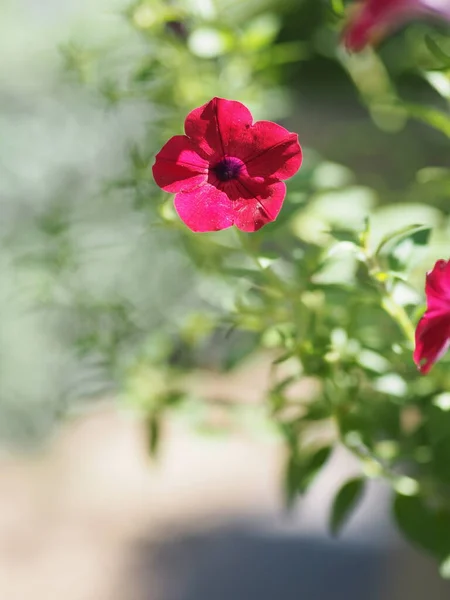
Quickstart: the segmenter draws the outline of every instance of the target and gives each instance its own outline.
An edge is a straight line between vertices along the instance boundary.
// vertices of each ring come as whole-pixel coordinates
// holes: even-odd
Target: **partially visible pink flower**
[[[417,325],[414,355],[414,360],[422,374],[428,373],[434,363],[440,359],[447,350],[450,344],[450,261],[438,260],[432,271],[428,272],[426,278],[426,288],[427,310]]]
[[[173,136],[163,147],[157,155],[153,168],[153,174],[156,184],[168,192],[175,193],[175,207],[180,217],[192,231],[203,232],[224,229],[234,225],[245,232],[251,232],[276,219],[285,197],[286,187],[283,181],[294,175],[301,166],[302,154],[297,135],[272,122],[262,121],[254,123],[250,111],[241,103],[214,97],[210,102],[192,111],[185,120],[185,135]]]
[[[352,10],[343,34],[344,45],[351,51],[359,51],[368,45],[374,45],[382,39],[409,21],[416,19],[424,19],[430,17],[435,17],[450,21],[450,0],[363,0],[355,4]]]

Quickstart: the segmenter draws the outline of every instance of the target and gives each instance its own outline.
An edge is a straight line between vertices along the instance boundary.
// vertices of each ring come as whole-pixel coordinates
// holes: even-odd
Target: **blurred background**
[[[382,361],[390,331],[377,306],[357,325],[345,323],[346,292],[359,275],[354,258],[340,254],[324,266],[331,228],[358,231],[369,213],[376,242],[388,231],[416,222],[433,228],[430,245],[420,249],[408,273],[412,285],[397,292],[404,306],[421,305],[424,270],[447,253],[450,121],[439,117],[448,107],[450,84],[440,56],[430,51],[427,35],[446,50],[449,40],[445,28],[416,22],[387,41],[379,51],[351,57],[338,45],[345,7],[341,2],[286,0],[144,0],[132,3],[116,0],[3,0],[0,9],[0,211],[0,463],[0,598],[11,600],[210,600],[271,598],[407,600],[445,598],[450,592],[430,560],[400,540],[391,518],[389,485],[371,479],[360,502],[338,539],[329,535],[327,522],[334,495],[345,480],[361,475],[361,462],[339,444],[314,482],[289,513],[284,510],[283,485],[287,445],[267,408],[268,389],[274,391],[273,364],[282,341],[276,324],[293,325],[276,298],[257,298],[248,277],[259,276],[244,262],[233,231],[194,237],[178,222],[169,197],[154,186],[150,168],[155,154],[170,135],[180,134],[186,113],[216,95],[245,101],[256,118],[269,118],[298,133],[304,150],[304,167],[288,185],[289,194],[279,220],[254,236],[257,252],[271,264],[280,255],[279,273],[297,282],[306,306],[318,291],[332,300],[325,319],[332,338],[314,323],[318,355],[344,347],[350,362],[369,372],[384,411],[404,409],[414,367],[411,363],[396,375]],[[293,376],[288,365],[281,381],[300,405],[320,396],[320,376],[305,370]],[[346,344],[359,335],[372,352],[361,365]],[[307,431],[312,440],[329,439],[329,427]],[[374,407],[370,420],[374,428],[379,418]]]

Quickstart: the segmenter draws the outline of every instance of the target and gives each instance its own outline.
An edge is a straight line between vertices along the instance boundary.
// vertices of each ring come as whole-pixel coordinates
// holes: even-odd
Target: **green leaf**
[[[330,410],[329,406],[327,402],[316,399],[309,405],[306,413],[301,417],[302,421],[318,421],[328,419],[330,416]]]
[[[332,451],[332,446],[325,446],[306,456],[303,456],[295,450],[291,453],[286,466],[285,486],[286,496],[287,507],[291,506],[294,499],[297,494],[302,494],[306,491],[327,461]]]
[[[450,136],[450,115],[442,111],[435,108],[411,104],[401,104],[406,110],[409,116],[424,123],[429,125],[435,129],[440,131],[449,138]]]
[[[446,54],[436,42],[430,35],[425,35],[425,42],[428,49],[436,58],[442,62],[444,67],[450,67],[450,56]]]
[[[281,26],[280,19],[275,14],[267,13],[269,14],[264,14],[252,20],[247,26],[242,34],[240,43],[243,50],[255,52],[269,46],[273,43],[277,36]]]
[[[345,8],[343,0],[331,0],[331,9],[335,15],[341,18],[343,18],[345,14]]]
[[[294,356],[295,356],[295,352],[291,351],[289,351],[284,353],[272,362],[273,365],[283,364],[281,363],[285,362]]]
[[[427,407],[426,420],[426,428],[430,438],[431,443],[435,445],[442,441],[442,440],[450,437],[450,412],[442,410],[434,405]]]
[[[384,237],[377,248],[376,253],[379,256],[385,256],[387,261],[389,271],[401,272],[409,266],[417,259],[420,249],[427,245],[431,232],[431,227],[420,225],[411,225]]]
[[[347,229],[341,228],[337,228],[329,231],[327,233],[337,240],[341,242],[351,242],[359,246],[360,244],[360,237],[358,233],[354,230]]]
[[[397,494],[395,498],[393,507],[395,520],[400,529],[409,540],[437,557],[441,560],[445,560],[450,555],[450,513],[448,510],[440,509],[431,504],[427,505],[423,498],[419,496],[408,496]]]
[[[363,493],[365,485],[365,480],[362,478],[354,478],[354,479],[347,481],[340,489],[335,497],[331,511],[330,522],[330,529],[333,536],[338,534],[358,502],[359,502]]]
[[[161,428],[160,415],[157,413],[150,415],[147,423],[148,445],[149,451],[151,456],[155,457],[158,451],[161,435]]]
[[[440,565],[439,572],[442,578],[446,579],[450,579],[450,555],[449,555],[442,561]]]
[[[430,228],[426,226],[419,224],[412,224],[404,227],[396,231],[390,232],[383,237],[377,247],[375,251],[375,255],[379,255],[388,244],[395,241],[399,241],[404,239],[410,237],[416,233],[424,231],[428,233],[428,237],[430,232]],[[426,234],[422,233],[422,238],[419,234],[419,240],[423,239]],[[428,238],[426,236],[426,241]]]

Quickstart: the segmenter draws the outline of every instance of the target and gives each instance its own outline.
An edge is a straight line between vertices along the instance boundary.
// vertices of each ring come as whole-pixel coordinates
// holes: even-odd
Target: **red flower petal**
[[[259,121],[246,131],[247,137],[236,155],[245,162],[248,174],[252,177],[271,177],[283,180],[292,177],[300,168],[302,161],[302,153],[297,134],[291,133],[280,125],[267,121]]]
[[[185,132],[203,155],[211,160],[218,160],[226,156],[238,157],[248,165],[249,175],[256,177],[266,177],[270,176],[279,179],[287,179],[296,173],[301,166],[302,156],[297,134],[292,133],[277,124],[267,121],[260,121],[252,125],[252,116],[249,110],[241,103],[219,98],[215,98],[208,103],[190,113],[185,122]]]
[[[450,261],[440,260],[435,263],[433,270],[426,275],[426,287],[427,305],[428,311],[438,312],[449,311],[450,313]]]
[[[413,358],[418,367],[419,371],[424,374],[428,373],[434,363],[440,359],[446,351],[450,342],[450,314],[445,314],[431,315],[425,314],[419,322],[416,331],[416,343]]]
[[[205,184],[193,190],[177,194],[175,198],[175,207],[181,219],[192,231],[199,232],[216,231],[235,225],[240,229],[247,232],[252,232],[256,231],[266,224],[275,220],[281,209],[286,192],[286,185],[282,182],[276,182],[269,185],[263,183],[261,184],[247,178],[244,182],[235,180],[227,183],[221,191],[215,185]]]
[[[173,137],[167,142],[156,156],[155,163],[152,168],[154,179],[158,186],[168,192],[174,193],[195,188],[206,181],[208,173],[208,163],[195,152],[189,139],[183,135]]]
[[[235,151],[239,148],[246,129],[252,125],[253,119],[249,110],[241,103],[220,98],[213,98],[210,102],[192,111],[185,120],[185,133],[192,141],[195,148],[199,150],[202,156],[218,160],[227,154],[235,156]]]
[[[343,33],[343,40],[346,47],[350,51],[358,52],[368,45],[374,45],[387,34],[393,18],[393,11],[392,7],[399,4],[398,0],[366,0],[363,2],[359,2],[351,6],[349,19]]]
[[[266,224],[275,220],[280,212],[286,193],[286,185],[282,182],[276,182],[269,185],[265,183],[260,184],[251,179],[234,181],[235,193],[233,204],[234,216],[234,224],[243,231],[250,232],[256,231]]]
[[[404,24],[416,18],[436,17],[450,20],[450,4],[445,0],[365,0],[356,3],[352,8],[348,22],[343,34],[343,39],[347,48],[352,51],[360,51],[368,44],[374,45],[388,34],[399,28]]]
[[[233,201],[229,198],[227,194],[210,184],[207,183],[194,190],[178,193],[175,198],[175,207],[182,221],[194,232],[203,232],[220,230],[232,226],[234,221],[233,214]]]

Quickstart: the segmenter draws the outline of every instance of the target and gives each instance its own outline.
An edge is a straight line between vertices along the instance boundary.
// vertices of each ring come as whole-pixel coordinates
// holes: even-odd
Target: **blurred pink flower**
[[[427,310],[417,325],[414,355],[414,360],[422,374],[428,373],[434,363],[440,359],[447,350],[450,344],[450,261],[438,260],[431,272],[427,272],[426,281]]]
[[[346,47],[351,51],[359,51],[368,45],[373,45],[407,22],[416,19],[422,19],[430,17],[435,17],[450,21],[450,0],[363,0],[355,5],[352,10],[343,34],[343,39]]]
[[[301,166],[302,154],[297,135],[270,121],[261,121],[254,123],[250,111],[241,103],[214,97],[210,102],[192,111],[185,120],[185,135],[173,136],[163,147],[157,155],[153,168],[153,174],[156,184],[167,192],[175,193],[175,207],[181,219],[194,232],[203,232],[224,229],[234,225],[245,232],[251,232],[276,219],[281,208],[286,194],[286,187],[282,180],[288,179],[296,173]]]

